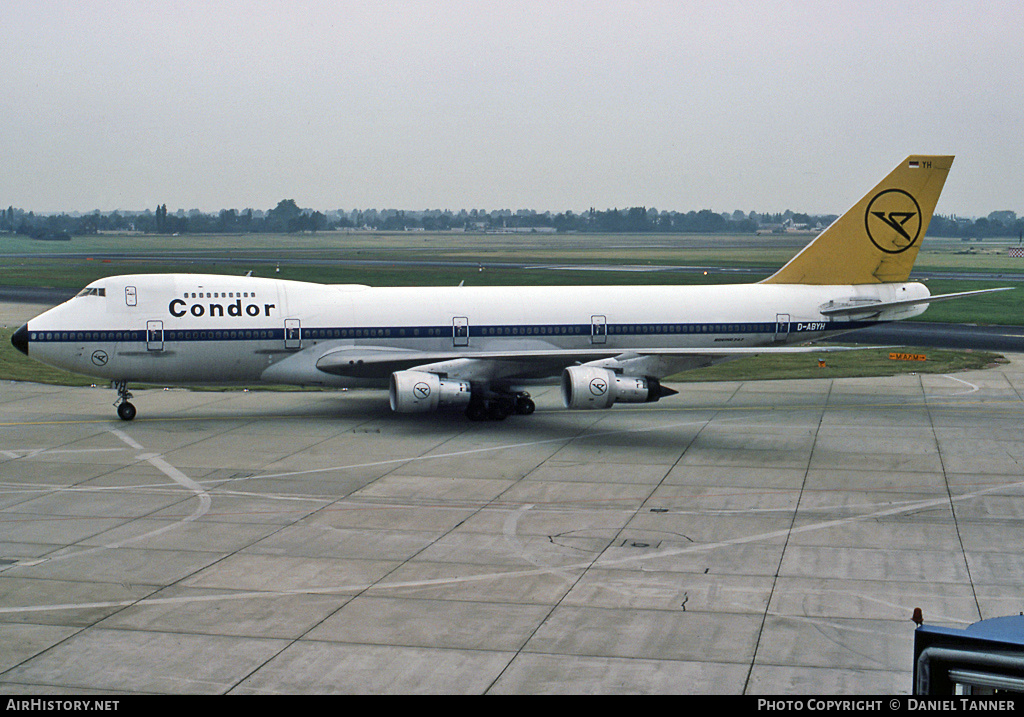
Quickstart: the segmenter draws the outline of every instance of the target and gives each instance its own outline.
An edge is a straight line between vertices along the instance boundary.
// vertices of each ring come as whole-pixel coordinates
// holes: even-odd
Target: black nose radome
[[[16,349],[27,356],[28,354],[28,340],[29,334],[27,324],[25,324],[14,333],[11,338],[11,342]]]

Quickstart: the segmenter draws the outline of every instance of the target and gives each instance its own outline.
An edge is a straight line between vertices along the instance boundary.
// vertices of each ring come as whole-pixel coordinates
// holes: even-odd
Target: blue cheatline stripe
[[[791,322],[787,325],[772,322],[621,324],[599,325],[608,337],[630,337],[687,335],[804,333],[864,328],[879,323],[872,321],[840,322]],[[305,340],[350,339],[381,339],[452,338],[454,329],[452,326],[301,327],[301,338]],[[469,338],[501,338],[581,336],[590,337],[594,327],[590,324],[539,325],[470,325]],[[247,329],[221,329],[211,328],[185,329],[163,329],[162,340],[166,342],[285,340],[285,328],[264,328]],[[141,329],[124,331],[30,331],[30,342],[143,342],[147,340],[147,332]]]

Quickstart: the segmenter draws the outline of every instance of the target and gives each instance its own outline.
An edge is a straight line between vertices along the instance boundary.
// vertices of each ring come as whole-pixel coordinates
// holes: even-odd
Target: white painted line
[[[969,387],[969,390],[957,392],[947,395],[950,396],[970,395],[979,391],[980,387],[974,384],[958,378],[948,375],[943,375],[944,378],[963,384]]]
[[[70,449],[16,449],[0,450],[0,454],[13,459],[26,458],[30,458],[42,455],[62,454],[85,453],[118,452],[124,451],[125,448],[115,447],[113,448],[92,448]]]
[[[728,418],[717,417],[708,419],[656,425],[648,427],[627,429],[585,434],[578,434],[569,436],[493,446],[434,454],[391,459],[269,474],[263,474],[208,481],[222,485],[230,482],[292,477],[319,473],[397,465],[421,461],[445,459],[559,443],[570,443],[576,441],[596,439],[618,435],[643,433],[697,425],[703,425],[713,420],[717,423],[728,421],[739,421],[742,417]]]
[[[139,444],[133,439],[122,431],[118,429],[109,429],[111,433],[135,450],[143,450],[143,446]]]
[[[0,570],[2,572],[21,567],[28,567],[83,557],[107,550],[118,548],[166,533],[187,523],[195,521],[207,513],[211,505],[211,498],[204,488],[155,453],[147,453],[136,456],[137,460],[148,462],[166,475],[177,484],[191,491],[199,499],[199,504],[193,513],[178,521],[149,532],[116,542],[52,557],[45,557],[34,560],[15,563]],[[142,450],[143,446],[119,429],[109,429],[112,433],[134,450]]]
[[[770,541],[787,535],[815,532],[854,523],[913,512],[932,507],[940,507],[1013,488],[1024,488],[1024,480],[986,488],[952,497],[948,496],[918,501],[860,515],[810,524],[797,528],[772,531],[711,543],[698,544],[612,559],[600,559],[552,567],[537,567],[530,569],[501,571],[467,576],[375,583],[361,583],[324,587],[277,591],[235,592],[221,594],[146,600],[146,604],[162,604],[279,597],[289,595],[321,595],[360,592],[370,589],[379,590],[395,590],[446,586],[551,574],[563,577],[567,572],[587,570],[592,567],[601,567],[660,559],[739,545]],[[0,607],[0,614],[30,613],[34,612],[126,606],[136,603],[137,599],[133,600],[10,607]]]

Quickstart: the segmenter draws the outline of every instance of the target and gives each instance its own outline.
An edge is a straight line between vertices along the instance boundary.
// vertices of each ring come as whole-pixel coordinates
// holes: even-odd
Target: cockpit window
[[[97,287],[87,287],[79,292],[75,297],[92,296],[96,296],[105,297],[105,288]]]

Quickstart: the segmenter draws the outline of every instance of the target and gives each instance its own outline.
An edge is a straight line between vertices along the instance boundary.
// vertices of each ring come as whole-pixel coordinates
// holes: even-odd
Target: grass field
[[[931,349],[907,347],[901,351],[927,357],[924,361],[893,360],[889,356],[891,348],[850,351],[838,353],[765,355],[750,357],[672,376],[665,380],[672,382],[801,379],[810,378],[844,378],[886,376],[905,374],[943,374],[960,371],[982,369],[1006,361],[998,353]],[[819,359],[824,362],[824,366],[819,365]]]
[[[37,258],[70,254],[83,255],[98,254],[220,256],[236,255],[255,256],[268,263],[288,257],[396,259],[427,258],[474,261],[555,261],[567,263],[651,264],[779,267],[814,238],[810,234],[754,235],[630,234],[495,234],[403,232],[324,232],[313,234],[230,234],[181,236],[106,234],[78,237],[66,242],[38,241],[15,235],[0,235],[0,256],[26,255]],[[1024,259],[1009,258],[1006,247],[1017,244],[1016,238],[969,243],[947,238],[926,238],[915,267],[924,270],[1002,271],[1024,273]]]
[[[180,272],[267,276],[325,283],[361,283],[381,286],[454,285],[464,281],[467,285],[682,284],[742,283],[760,280],[782,265],[813,238],[808,235],[568,235],[428,233],[330,233],[279,235],[203,235],[183,237],[112,235],[77,237],[69,242],[44,242],[8,235],[0,237],[1,285],[76,289],[105,276],[117,274]],[[1013,285],[1021,290],[933,305],[919,320],[1000,325],[1024,325],[1024,259],[1009,258],[1006,250],[1010,240],[967,243],[948,239],[927,239],[914,267],[920,271],[1005,272],[1010,276],[988,280],[930,280],[929,286],[933,294]],[[496,264],[511,263],[606,266],[608,270],[594,271],[502,268]],[[692,271],[648,272],[615,269],[626,265],[692,267]],[[430,266],[396,263],[412,261],[467,262],[473,266]],[[740,274],[712,269],[705,275],[701,267],[744,268],[752,272]],[[383,262],[379,264],[335,264],[330,261]]]

